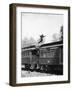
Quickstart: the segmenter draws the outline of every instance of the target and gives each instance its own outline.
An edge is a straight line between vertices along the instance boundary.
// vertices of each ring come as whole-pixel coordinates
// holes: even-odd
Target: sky
[[[61,14],[51,14],[53,13],[49,14],[51,13],[47,14],[49,13],[45,14],[39,13],[41,14],[37,13],[22,13],[22,41],[24,38],[28,38],[28,39],[32,37],[33,38],[37,41],[40,37],[38,37],[42,34],[45,35],[45,43],[51,42],[53,39],[53,34],[55,33],[59,34],[60,30],[60,28],[63,24],[63,15]]]

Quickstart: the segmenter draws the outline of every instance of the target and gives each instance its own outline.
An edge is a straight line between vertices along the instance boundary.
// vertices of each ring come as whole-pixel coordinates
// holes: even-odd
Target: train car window
[[[30,52],[32,52],[32,56],[33,55],[39,56],[40,53],[38,49],[33,50]]]
[[[50,48],[46,48],[48,52],[49,50],[50,52]]]
[[[27,54],[28,54],[29,57],[29,50]]]
[[[27,50],[26,52],[26,57],[27,55]]]
[[[25,57],[26,55],[26,50],[25,52]]]
[[[22,55],[24,56],[24,51]]]
[[[28,50],[26,53],[26,56],[28,56]]]

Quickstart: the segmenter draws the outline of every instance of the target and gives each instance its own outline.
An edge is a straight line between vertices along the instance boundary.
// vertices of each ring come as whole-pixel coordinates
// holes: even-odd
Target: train
[[[22,66],[21,69],[24,70],[36,71],[41,72],[50,73],[59,75],[63,75],[63,41],[58,41],[56,42],[48,43],[40,45],[37,49],[35,45],[34,45],[27,47],[22,48],[21,53],[22,57],[21,55],[22,58],[20,59],[22,60],[21,63]]]

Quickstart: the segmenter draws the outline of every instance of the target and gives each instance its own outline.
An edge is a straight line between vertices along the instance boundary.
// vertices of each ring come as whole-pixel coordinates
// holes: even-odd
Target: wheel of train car
[[[45,68],[44,72],[45,71],[46,74],[48,71],[48,65],[46,63]]]
[[[24,70],[26,70],[26,64],[24,64],[25,66]]]
[[[52,71],[51,65],[46,65],[45,73],[50,73],[51,75]]]
[[[40,72],[40,65],[38,64],[37,63],[35,71]]]
[[[46,71],[47,73],[51,73],[51,66],[49,65],[47,65],[47,70]]]
[[[29,68],[29,64],[26,64],[25,66],[25,70],[27,70],[28,72]]]
[[[40,72],[43,72],[43,65],[40,65]]]
[[[35,71],[37,70],[37,64],[35,64],[34,72]]]
[[[30,66],[31,66],[29,63],[29,68],[28,68],[30,71]]]
[[[47,71],[46,70],[46,66],[44,64],[43,66],[43,72]]]
[[[25,71],[27,68],[27,64],[25,64]]]
[[[34,69],[35,65],[33,64],[31,64],[30,69],[30,71],[34,71]]]
[[[36,68],[36,64],[34,64],[34,69],[33,69],[35,72]]]
[[[24,63],[21,67],[22,70],[25,70],[25,65]]]
[[[45,71],[45,65],[41,65],[40,68],[40,72],[44,73]]]

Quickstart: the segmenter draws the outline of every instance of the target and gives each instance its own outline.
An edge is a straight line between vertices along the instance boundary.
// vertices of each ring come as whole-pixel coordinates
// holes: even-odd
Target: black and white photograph
[[[45,13],[46,14],[42,13],[23,13],[22,11],[21,16],[22,27],[21,38],[21,77],[29,77],[42,76],[59,75],[63,75],[63,24],[64,16],[63,14],[59,14]]]
[[[60,6],[39,5],[28,4],[11,4],[10,9],[10,31],[11,38],[10,47],[11,51],[10,60],[10,84],[13,85],[38,85],[58,83],[66,83],[70,82],[70,7]],[[12,19],[11,17],[12,15]]]

